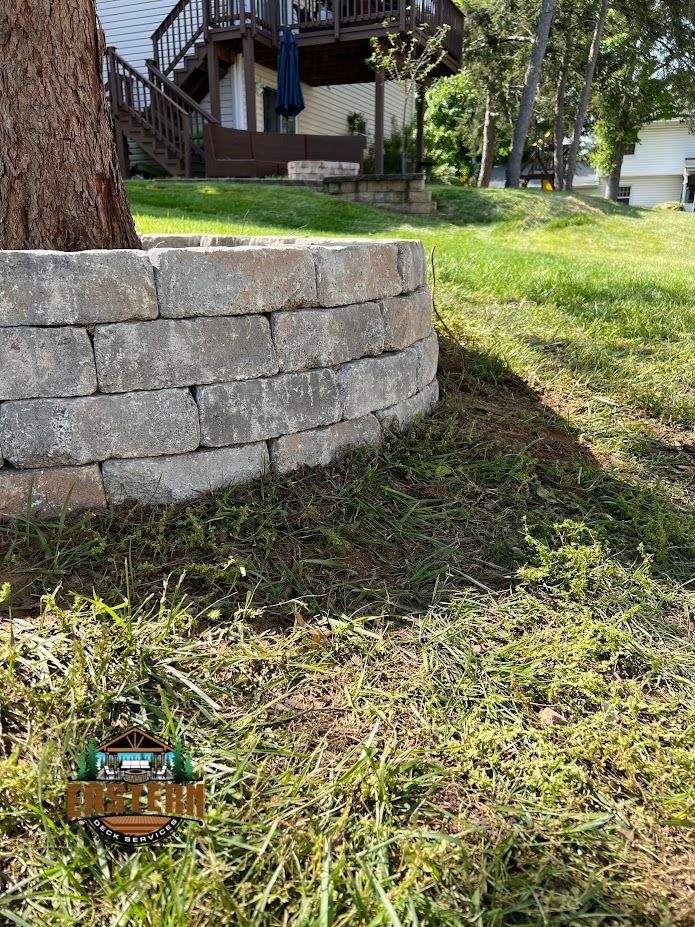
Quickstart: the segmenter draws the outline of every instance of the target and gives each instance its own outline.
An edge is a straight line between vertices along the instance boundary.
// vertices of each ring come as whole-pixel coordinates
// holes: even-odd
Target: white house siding
[[[686,124],[678,120],[652,123],[643,127],[640,131],[634,155],[625,155],[621,175],[621,185],[629,185],[630,177],[650,178],[676,176],[682,181],[682,177],[685,158],[695,158],[695,136],[689,130]]]
[[[356,112],[364,116],[369,140],[374,140],[374,98],[375,88],[373,83],[325,86],[313,87],[302,83],[302,89],[306,108],[297,118],[296,129],[298,133],[322,135],[348,135],[347,116]],[[385,129],[387,136],[394,128],[399,129],[401,125],[404,101],[403,87],[388,81],[385,87]],[[262,90],[264,86],[277,88],[277,75],[274,70],[256,64],[255,72],[257,95],[257,131],[263,131]],[[238,80],[243,76],[239,73]]]
[[[682,193],[682,173],[680,176],[662,177],[632,177],[621,175],[621,186],[630,186],[630,205],[646,207],[651,207],[663,202],[672,201],[680,201]]]
[[[223,126],[235,128],[245,128],[244,96],[239,93],[243,86],[243,77],[238,73],[241,60],[240,56],[220,81],[220,121]],[[210,110],[209,93],[201,100],[201,107]]]
[[[153,57],[151,35],[166,17],[175,4],[175,0],[96,0],[97,12],[105,33],[107,45],[116,48],[119,54],[138,70],[146,74],[146,60]]]

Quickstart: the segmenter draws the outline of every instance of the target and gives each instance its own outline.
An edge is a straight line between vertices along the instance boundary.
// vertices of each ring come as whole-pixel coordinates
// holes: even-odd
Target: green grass
[[[440,217],[413,221],[304,190],[251,185],[136,183],[129,190],[139,230],[420,236],[435,253],[444,396],[433,418],[332,468],[221,493],[189,506],[97,513],[44,525],[21,519],[0,531],[0,589],[4,581],[0,778],[5,809],[0,815],[0,923],[65,925],[433,925],[692,925],[695,805],[693,424],[695,420],[694,315],[688,259],[692,216],[614,208],[599,201],[522,192],[440,189]],[[121,852],[63,821],[63,788],[82,740],[135,723],[171,738],[183,732],[208,785],[208,820],[157,849]]]

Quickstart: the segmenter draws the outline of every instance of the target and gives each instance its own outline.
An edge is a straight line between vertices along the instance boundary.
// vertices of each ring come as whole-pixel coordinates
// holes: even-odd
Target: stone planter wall
[[[420,173],[403,175],[360,175],[356,177],[346,176],[332,176],[325,179],[323,185],[323,191],[347,201],[365,203],[369,205],[403,213],[431,215],[436,212],[437,204],[432,198],[432,194],[425,186],[425,175]]]
[[[405,427],[418,413],[428,413],[438,398],[436,375],[438,347],[432,324],[423,247],[418,241],[343,241],[195,236],[144,236],[144,251],[40,252],[0,252],[0,517],[24,512],[29,498],[35,514],[53,514],[66,502],[71,511],[127,502],[168,503],[252,479],[271,469],[282,474],[303,466],[326,465],[347,448],[378,443],[383,426]]]

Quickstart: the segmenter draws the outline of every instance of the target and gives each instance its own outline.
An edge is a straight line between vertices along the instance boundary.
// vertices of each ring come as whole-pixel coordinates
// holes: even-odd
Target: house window
[[[629,186],[620,186],[618,189],[618,193],[617,202],[626,205],[630,205],[631,187]]]
[[[631,143],[624,146],[624,155],[634,155],[636,148],[636,143]]]
[[[270,132],[286,134],[296,134],[296,120],[294,117],[288,118],[281,116],[276,112],[277,92],[274,88],[263,87],[263,127],[265,132]]]

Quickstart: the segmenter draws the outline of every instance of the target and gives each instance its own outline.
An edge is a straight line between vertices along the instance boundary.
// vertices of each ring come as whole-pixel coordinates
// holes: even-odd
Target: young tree
[[[409,114],[411,113],[415,93],[419,85],[422,86],[443,59],[446,53],[444,42],[450,27],[444,24],[432,30],[424,23],[419,29],[424,38],[423,44],[418,40],[412,30],[405,33],[388,32],[384,38],[372,37],[371,42],[372,53],[367,62],[377,71],[383,71],[387,78],[401,84],[404,89],[404,95],[402,119],[402,158],[401,169],[403,173],[407,173],[408,169]],[[391,24],[386,20],[383,27],[388,28]]]
[[[111,118],[105,98],[102,74],[103,39],[92,0],[4,0],[0,9],[0,249],[44,248],[72,251],[93,248],[137,248],[139,244],[120,177]]]
[[[520,184],[523,155],[533,114],[533,110],[541,74],[541,70],[548,42],[555,9],[555,0],[541,0],[541,4],[536,32],[524,82],[507,165],[506,187],[517,188]]]
[[[575,118],[572,138],[568,153],[565,186],[568,191],[572,191],[577,167],[578,152],[588,113],[591,92],[609,5],[609,0],[600,0],[598,13],[589,51],[580,98]]]

